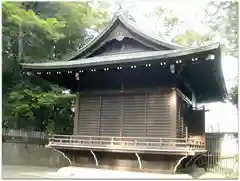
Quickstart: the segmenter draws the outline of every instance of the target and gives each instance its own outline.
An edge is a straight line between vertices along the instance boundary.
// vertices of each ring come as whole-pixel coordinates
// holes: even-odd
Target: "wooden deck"
[[[190,155],[194,155],[197,153],[206,152],[204,143],[196,140],[191,139],[179,138],[155,138],[157,137],[152,138],[148,137],[149,138],[143,137],[119,137],[97,136],[93,136],[71,135],[53,135],[49,137],[49,144],[46,146],[49,147],[63,149],[87,150],[96,151],[124,152],[135,153],[154,153],[158,154],[160,153],[169,154],[186,155],[186,154]]]

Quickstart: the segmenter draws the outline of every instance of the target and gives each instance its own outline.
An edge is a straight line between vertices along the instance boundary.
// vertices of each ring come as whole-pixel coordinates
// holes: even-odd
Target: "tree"
[[[239,12],[238,2],[236,1],[211,1],[208,6],[206,10],[207,17],[206,19],[206,23],[216,35],[220,35],[222,36],[218,36],[218,39],[225,44],[224,49],[225,54],[233,56],[237,58],[238,58],[238,49],[239,51],[238,42],[238,20],[237,16]],[[238,106],[238,86],[236,83],[232,88],[229,93],[229,100],[236,106]],[[212,8],[212,11],[208,10]]]
[[[161,7],[157,7],[153,12],[146,14],[146,18],[150,19],[154,18],[158,20],[157,21],[152,28],[153,29],[156,31],[155,33],[158,37],[159,38],[172,41],[171,40],[172,38],[172,32],[176,29],[177,29],[179,24],[182,23],[174,13],[170,10],[166,8]],[[160,28],[162,29],[159,29]]]
[[[62,128],[71,129],[73,114],[72,109],[75,96],[70,94],[64,94],[63,89],[57,86],[43,80],[38,77],[29,77],[22,74],[19,66],[19,62],[28,62],[51,61],[61,59],[67,54],[77,50],[84,44],[85,38],[88,34],[86,28],[90,28],[98,32],[106,19],[106,13],[92,8],[85,2],[3,2],[2,10],[3,14],[3,106],[3,124],[5,127],[30,129],[45,131],[45,130],[59,132],[63,131]],[[95,28],[90,27],[94,24]]]
[[[162,33],[158,33],[160,38],[166,39],[170,39],[174,43],[189,47],[196,47],[211,43],[214,41],[218,41],[224,44],[223,51],[225,55],[229,55],[237,57],[238,49],[237,33],[238,34],[237,28],[238,23],[237,19],[238,9],[238,5],[236,1],[223,1],[225,2],[217,1],[211,1],[206,8],[206,16],[204,22],[205,26],[209,27],[209,31],[203,35],[199,32],[189,29],[182,33],[175,35],[174,36],[172,30],[178,28],[178,25],[181,21],[176,17],[168,10],[166,8],[158,7],[155,12],[150,15],[155,15],[155,18],[158,20],[156,29]],[[237,106],[238,94],[238,87],[236,83],[235,86],[230,90],[229,99],[233,104]],[[157,27],[163,27],[160,31]],[[171,17],[170,20],[165,17]],[[171,13],[169,16],[169,12]]]
[[[225,46],[224,45],[224,50],[225,54],[233,56],[237,58],[238,56],[238,49],[239,51],[238,42],[238,21],[237,16],[239,12],[238,6],[238,2],[236,1],[211,1],[208,6],[206,10],[206,23],[211,29],[215,34],[219,41],[223,42]],[[236,83],[231,89],[229,92],[229,99],[234,105],[238,107],[238,86]],[[221,35],[222,36],[217,36],[217,35]]]
[[[187,47],[197,47],[205,45],[211,43],[213,39],[213,37],[208,34],[200,34],[200,33],[193,30],[186,30],[184,33],[180,34],[175,37],[174,37],[172,41],[181,45],[183,45]]]
[[[75,95],[69,94],[63,94],[55,92],[51,92],[43,93],[39,91],[36,91],[28,89],[24,89],[17,92],[11,92],[9,95],[8,101],[5,106],[13,113],[7,114],[8,116],[5,123],[13,128],[34,129],[38,129],[42,131],[45,131],[59,133],[63,132],[66,133],[71,133],[73,126],[73,122],[70,121],[73,120],[73,113],[71,109],[73,106]],[[14,121],[16,118],[18,121]],[[59,122],[62,124],[57,124]]]
[[[210,1],[207,7],[206,6],[206,11],[205,24],[209,27],[213,34],[212,36],[215,36],[216,40],[221,42],[225,45],[224,49],[225,48],[224,52],[225,54],[237,57],[238,53],[238,22],[237,16],[238,14],[238,2],[236,1]]]
[[[238,108],[238,88],[237,83],[235,86],[231,88],[229,95],[229,98],[232,103]]]

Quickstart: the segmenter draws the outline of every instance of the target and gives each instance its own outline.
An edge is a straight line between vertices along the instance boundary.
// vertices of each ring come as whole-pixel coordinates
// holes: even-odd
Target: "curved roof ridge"
[[[132,53],[128,53],[119,55],[108,55],[97,57],[83,58],[71,61],[56,61],[52,62],[34,63],[21,63],[20,65],[24,68],[35,68],[39,66],[51,68],[50,66],[54,66],[57,67],[63,65],[69,65],[82,64],[95,63],[100,64],[104,63],[108,63],[114,60],[115,61],[123,61],[136,59],[153,58],[160,58],[158,57],[164,58],[168,58],[172,57],[183,56],[200,52],[215,50],[220,48],[220,44],[219,43],[215,43],[213,44],[212,44],[197,48],[190,48],[174,50],[153,51],[145,51]]]
[[[67,60],[67,61],[72,59],[79,54],[80,54],[89,47],[93,45],[96,42],[114,25],[117,20],[117,16],[115,15],[107,26],[104,27],[103,30],[100,31],[100,33],[86,44],[78,50],[75,52],[71,53],[68,55],[66,56],[68,57]]]
[[[162,46],[166,47],[170,49],[176,49],[183,48],[183,46],[174,44],[173,43],[169,43],[165,41],[162,41],[157,38],[150,35],[146,32],[142,30],[138,27],[137,26],[133,26],[133,23],[129,22],[124,16],[120,14],[119,17],[119,18],[124,25],[131,28],[131,30],[140,35],[144,37],[150,41],[151,41]]]
[[[116,12],[118,13],[115,13],[112,19],[104,29],[94,38],[77,51],[67,55],[66,57],[65,55],[65,60],[71,60],[75,57],[86,51],[87,49],[91,47],[101,39],[104,35],[110,31],[115,24],[119,21],[121,22],[134,33],[139,35],[149,41],[160,46],[166,47],[167,48],[171,50],[172,49],[179,49],[183,48],[182,46],[178,45],[173,45],[175,44],[165,42],[158,39],[154,37],[152,37],[138,28],[137,28],[130,22],[125,18],[123,13]]]

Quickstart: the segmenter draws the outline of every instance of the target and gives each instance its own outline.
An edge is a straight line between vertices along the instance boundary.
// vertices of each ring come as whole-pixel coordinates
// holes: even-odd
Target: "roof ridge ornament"
[[[135,20],[127,9],[126,7],[126,10],[123,6],[123,5],[124,4],[119,1],[115,0],[115,2],[118,7],[117,12],[116,10],[116,14],[119,18],[119,16],[124,16],[128,19],[136,23],[136,21]]]
[[[123,15],[124,11],[121,3],[116,1],[115,1],[118,7],[117,13],[116,11],[117,16]]]

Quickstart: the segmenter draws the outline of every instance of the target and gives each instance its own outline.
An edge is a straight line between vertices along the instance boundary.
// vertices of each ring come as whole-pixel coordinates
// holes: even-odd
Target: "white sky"
[[[201,23],[204,19],[205,8],[208,1],[160,1],[141,1],[139,0],[131,6],[131,2],[129,3],[124,3],[130,1],[122,0],[121,3],[125,7],[126,4],[132,15],[136,21],[137,26],[141,29],[147,32],[153,36],[156,31],[152,28],[155,28],[156,21],[153,18],[151,22],[148,18],[148,21],[144,16],[145,14],[153,11],[157,6],[161,6],[168,9],[171,9],[176,16],[184,22],[180,26],[180,31],[183,31],[187,29],[193,29],[203,34],[207,28]],[[209,110],[206,114],[206,131],[210,131],[210,126],[213,126],[213,131],[228,131],[226,132],[238,131],[238,127],[237,110],[231,103],[213,103],[206,106]],[[232,86],[234,82],[232,81],[238,74],[238,64],[236,58],[223,56],[222,59],[222,64],[224,76],[228,90]],[[116,6],[113,6],[110,11],[116,12]],[[159,29],[162,27],[158,27]]]

